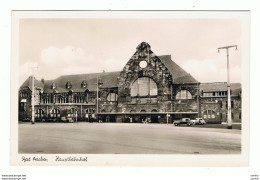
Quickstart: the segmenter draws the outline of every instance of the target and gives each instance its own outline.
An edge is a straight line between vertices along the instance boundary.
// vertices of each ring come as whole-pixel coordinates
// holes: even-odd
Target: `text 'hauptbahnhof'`
[[[59,121],[65,118],[71,117],[76,121],[83,121],[122,122],[130,122],[137,123],[141,122],[145,119],[149,119],[150,123],[171,123],[175,120],[186,117],[191,118],[201,117],[208,123],[221,123],[227,121],[227,83],[200,83],[171,59],[171,55],[158,56],[153,53],[148,43],[143,42],[136,47],[136,51],[124,67],[122,71],[85,74],[69,75],[61,76],[53,80],[37,80],[31,76],[22,85],[19,90],[19,121],[27,120],[32,118],[32,80],[34,80],[34,115],[36,121]],[[231,83],[231,100],[232,118],[233,122],[241,122],[241,83]]]

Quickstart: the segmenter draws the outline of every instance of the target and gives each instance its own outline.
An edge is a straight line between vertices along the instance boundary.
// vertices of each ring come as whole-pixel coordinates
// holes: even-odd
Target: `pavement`
[[[31,123],[19,123],[19,153],[42,154],[241,154],[241,130],[236,129],[212,128],[200,127],[173,126],[172,124],[148,124],[126,123],[95,123],[80,122],[76,123],[36,123],[32,125]]]
[[[228,127],[227,123],[223,123],[221,124],[212,124],[198,125],[193,125],[193,127],[202,128],[220,128],[227,129],[227,125]],[[232,129],[236,129],[241,130],[242,126],[241,123],[233,123],[232,125]]]

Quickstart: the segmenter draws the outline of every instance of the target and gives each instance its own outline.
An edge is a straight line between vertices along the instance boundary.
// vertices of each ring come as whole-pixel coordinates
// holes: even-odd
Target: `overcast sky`
[[[36,78],[53,79],[62,75],[92,73],[104,71],[120,71],[131,57],[140,43],[144,41],[150,44],[153,52],[157,55],[171,55],[173,60],[200,82],[227,82],[226,63],[226,51],[222,50],[219,54],[216,48],[229,45],[238,45],[238,52],[234,49],[230,50],[230,64],[231,82],[241,82],[241,26],[240,21],[229,19],[160,19],[73,19],[20,19],[19,60],[19,65],[20,85],[30,74],[29,67],[33,64],[37,63],[39,67],[36,73]]]

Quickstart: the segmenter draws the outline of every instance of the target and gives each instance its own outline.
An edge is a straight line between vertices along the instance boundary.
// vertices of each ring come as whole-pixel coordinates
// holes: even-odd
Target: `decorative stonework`
[[[183,117],[187,116],[193,118],[198,110],[202,116],[205,111],[210,110],[216,112],[215,118],[214,122],[220,123],[226,120],[226,105],[227,97],[218,98],[208,98],[198,97],[198,84],[195,82],[188,83],[185,81],[176,81],[177,78],[184,79],[183,73],[176,77],[175,67],[178,67],[174,63],[167,67],[171,58],[167,59],[161,59],[166,56],[156,56],[151,50],[151,46],[147,43],[143,42],[137,46],[136,51],[126,64],[118,77],[118,72],[113,80],[113,85],[107,87],[107,81],[111,80],[102,76],[93,84],[83,78],[76,82],[66,79],[60,88],[59,83],[54,80],[52,84],[48,83],[48,87],[49,91],[42,91],[46,88],[44,85],[45,81],[41,81],[42,86],[35,89],[35,110],[43,111],[47,118],[51,118],[50,115],[54,109],[65,110],[75,109],[78,113],[78,117],[85,121],[89,117],[96,113],[97,101],[97,84],[99,89],[98,100],[98,113],[103,113],[100,117],[105,122],[128,122],[125,120],[136,113],[133,119],[136,122],[141,122],[142,116],[139,112],[146,112],[148,117],[154,118],[154,115],[148,115],[152,112],[158,112],[161,114],[156,116],[154,122],[166,122],[166,113],[173,112],[184,112]],[[152,79],[156,83],[157,89],[157,93],[151,94],[150,92],[141,97],[138,89],[136,96],[131,97],[131,88],[133,84],[137,79],[143,77],[147,77]],[[19,96],[19,118],[31,118],[31,90],[27,84],[26,88],[20,89]],[[232,97],[235,106],[231,109],[234,114],[234,118],[241,122],[241,96],[237,97]],[[183,90],[189,91],[189,98],[183,99],[184,98],[176,99],[177,93]],[[117,94],[117,101],[108,100],[107,96],[111,93]],[[181,113],[171,114],[171,120],[178,119],[182,117]],[[114,82],[117,76],[117,86]],[[149,78],[149,86],[145,87],[151,87]],[[206,121],[209,123],[214,121]],[[176,78],[174,80],[172,76]]]
[[[163,96],[167,96],[170,92],[170,86],[172,83],[172,77],[170,73],[167,68],[155,54],[151,51],[151,46],[147,43],[143,42],[135,49],[137,50],[132,57],[127,63],[120,74],[120,76],[118,80],[119,101],[129,101],[130,93],[131,86],[135,80],[141,77],[148,77],[154,80],[157,85],[158,91],[158,98],[162,98],[163,100]],[[147,64],[146,66],[140,67],[141,64],[144,64],[145,61]]]

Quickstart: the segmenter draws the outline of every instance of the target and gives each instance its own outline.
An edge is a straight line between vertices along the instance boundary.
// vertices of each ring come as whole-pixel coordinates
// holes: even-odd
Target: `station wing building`
[[[153,123],[164,123],[185,117],[193,118],[198,117],[202,117],[209,123],[220,123],[226,120],[226,111],[225,106],[227,99],[227,87],[225,83],[207,84],[201,84],[172,60],[170,55],[160,56],[156,56],[151,50],[151,46],[147,43],[143,42],[136,47],[136,51],[124,67],[122,71],[72,75],[61,76],[53,80],[38,80],[34,79],[35,89],[35,118],[40,121],[42,120],[51,119],[55,121],[61,119],[65,110],[68,117],[76,117],[77,121],[103,120],[101,122],[141,122],[146,119]],[[21,86],[19,92],[19,120],[27,119],[31,119],[31,93],[33,77],[29,77]],[[241,84],[234,86],[234,89],[232,98],[233,104],[232,108],[236,110],[234,115],[241,122]]]

